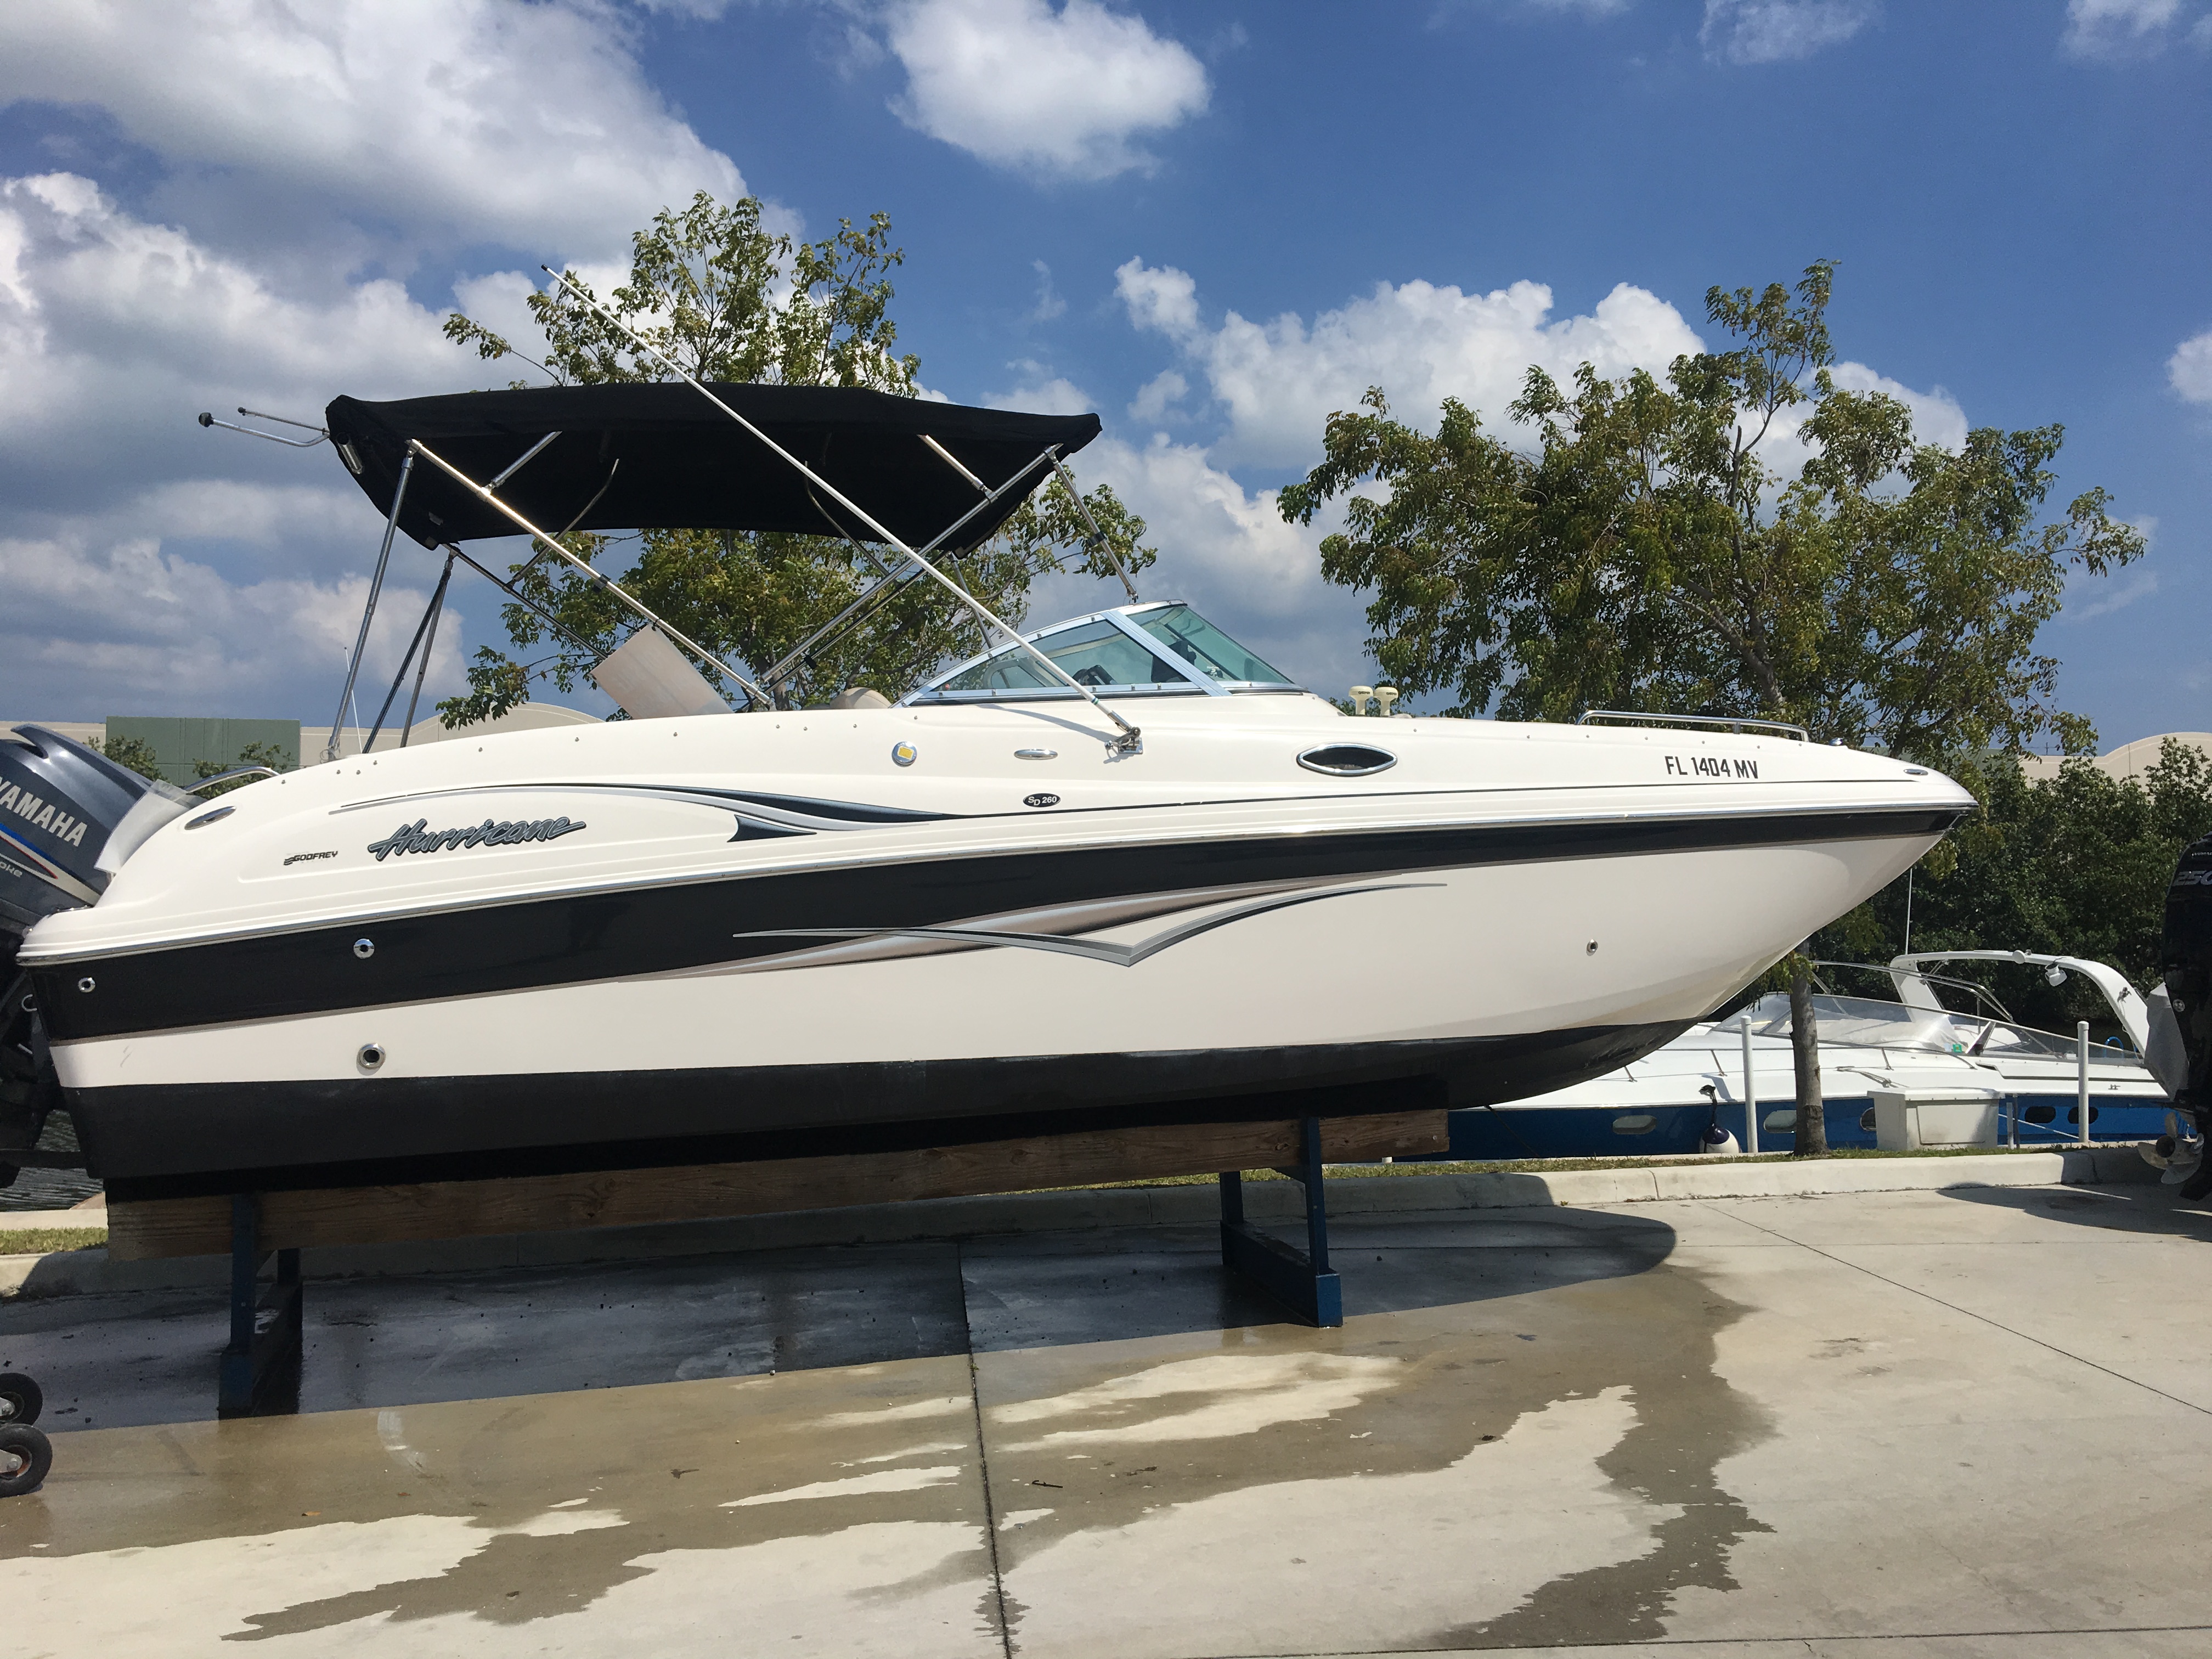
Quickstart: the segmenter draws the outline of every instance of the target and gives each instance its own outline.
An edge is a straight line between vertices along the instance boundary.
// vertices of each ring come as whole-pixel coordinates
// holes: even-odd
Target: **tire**
[[[0,1498],[14,1497],[38,1490],[50,1471],[52,1459],[51,1442],[43,1431],[27,1423],[11,1422],[0,1425]]]
[[[21,1373],[0,1372],[0,1424],[34,1424],[41,1413],[43,1404],[42,1390],[32,1377]]]

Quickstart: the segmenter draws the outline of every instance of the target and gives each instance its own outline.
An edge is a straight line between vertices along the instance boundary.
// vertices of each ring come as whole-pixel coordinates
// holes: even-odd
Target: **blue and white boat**
[[[1998,963],[2039,969],[2054,987],[2075,976],[2096,988],[2109,1010],[2111,1033],[2089,1043],[2090,1138],[2098,1140],[2147,1140],[2172,1132],[2169,1096],[2145,1061],[2149,1017],[2144,997],[2112,966],[2075,957],[2002,950],[1913,954],[1859,970],[1887,975],[1894,1000],[1818,993],[1814,1000],[1826,1134],[1832,1148],[1875,1145],[1872,1091],[1984,1090],[1997,1098],[2001,1139],[2025,1146],[2077,1140],[2079,1062],[2076,1038],[2016,1023],[1987,986],[1937,971],[1949,963]],[[1723,1019],[1699,1023],[1642,1059],[1586,1083],[1494,1106],[1453,1113],[1450,1157],[1482,1159],[1697,1153],[1730,1136],[1742,1150],[1787,1151],[1796,1125],[1790,998],[1777,991]],[[1747,1090],[1744,1031],[1750,1027],[1751,1084]]]

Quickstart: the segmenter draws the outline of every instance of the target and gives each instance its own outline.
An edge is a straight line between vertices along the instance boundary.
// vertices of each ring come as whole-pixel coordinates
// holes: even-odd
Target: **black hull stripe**
[[[34,981],[50,1034],[65,1041],[419,1002],[741,963],[790,949],[776,932],[944,927],[974,918],[1054,906],[1232,885],[1354,878],[1430,870],[1829,841],[1936,836],[1956,820],[1956,810],[1909,810],[1472,826],[1244,838],[903,860],[525,901],[151,951],[86,962],[39,963]],[[351,947],[365,932],[374,938],[374,955],[360,960]],[[94,991],[80,993],[80,976],[93,978]]]
[[[1599,1075],[1648,1053],[1686,1028],[1680,1022],[1488,1038],[946,1061],[328,1082],[128,1086],[66,1092],[88,1164],[117,1200],[201,1193],[459,1179],[911,1148],[1102,1127],[1366,1113],[1474,1105],[1525,1097]]]

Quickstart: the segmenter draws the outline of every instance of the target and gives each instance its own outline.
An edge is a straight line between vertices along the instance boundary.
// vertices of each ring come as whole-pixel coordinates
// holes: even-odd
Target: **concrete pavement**
[[[46,1382],[56,1470],[42,1493],[0,1504],[0,1564],[16,1649],[53,1655],[379,1654],[841,1654],[1145,1659],[1464,1650],[1719,1656],[2174,1656],[2212,1650],[2212,1601],[2199,1540],[2212,1382],[2194,1288],[2212,1247],[2212,1218],[2142,1187],[2006,1188],[1352,1216],[1334,1230],[1349,1316],[1340,1332],[1291,1327],[1221,1274],[1211,1228],[1182,1224],[313,1284],[301,1416],[210,1422],[220,1299],[196,1289],[17,1302],[0,1310],[0,1362]]]

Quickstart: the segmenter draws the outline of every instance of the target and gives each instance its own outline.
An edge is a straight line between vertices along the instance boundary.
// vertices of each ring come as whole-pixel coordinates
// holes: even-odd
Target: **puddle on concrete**
[[[1662,1635],[1674,1592],[1694,1584],[1730,1589],[1729,1549],[1758,1523],[1716,1480],[1717,1466],[1765,1434],[1759,1413],[1714,1374],[1714,1340],[1742,1310],[1665,1260],[1673,1234],[1650,1220],[1588,1218],[1488,1228],[1512,1248],[1462,1249],[1467,1223],[1402,1249],[1380,1235],[1343,1266],[1370,1307],[1340,1331],[1200,1320],[1203,1307],[1156,1304],[1153,1335],[1012,1346],[1024,1317],[1118,1332],[1114,1310],[1012,1293],[1079,1272],[1042,1261],[988,1264],[1000,1313],[991,1351],[784,1374],[75,1435],[49,1493],[0,1510],[0,1551],[17,1586],[13,1633],[29,1650],[226,1653],[262,1641],[271,1654],[383,1644],[408,1651],[674,1653],[714,1632],[764,1652],[800,1633],[850,1650],[969,1656],[1014,1648],[1060,1659],[1632,1641]],[[970,1376],[983,1401],[993,1502],[985,1506]],[[1219,1269],[1196,1260],[1185,1275],[1208,1295]]]
[[[993,1428],[1030,1428],[1032,1436],[994,1447],[994,1455],[1215,1439],[1257,1432],[1277,1423],[1326,1419],[1398,1382],[1402,1362],[1387,1358],[1294,1352],[1269,1353],[1222,1353],[1163,1364],[1066,1395],[995,1407],[989,1415]]]
[[[1474,1648],[1537,1647],[1659,1640],[1668,1633],[1665,1621],[1678,1591],[1692,1587],[1725,1591],[1741,1588],[1729,1568],[1732,1548],[1745,1534],[1772,1531],[1720,1485],[1717,1472],[1722,1462],[1768,1438],[1771,1426],[1764,1409],[1720,1376],[1717,1368],[1717,1337],[1750,1310],[1711,1292],[1692,1273],[1667,1268],[1691,1297],[1703,1297],[1699,1320],[1686,1321],[1677,1352],[1625,1382],[1635,1410],[1635,1423],[1597,1464],[1618,1491],[1673,1513],[1653,1528],[1651,1549],[1628,1558],[1550,1579],[1509,1613],[1443,1632],[1437,1645]]]
[[[915,1430],[967,1376],[964,1358],[947,1358],[779,1377],[71,1436],[66,1468],[45,1493],[5,1510],[0,1540],[13,1587],[11,1632],[32,1650],[213,1654],[269,1641],[274,1652],[326,1652],[332,1639],[408,1651],[667,1653],[696,1646],[702,1629],[763,1643],[819,1632],[868,1633],[881,1650],[964,1656],[1000,1651],[995,1624],[976,1610],[992,1585],[982,1494],[972,1436],[953,1453]],[[852,1475],[823,1466],[831,1449],[871,1467]]]
[[[1732,1589],[1729,1553],[1745,1533],[1767,1529],[1717,1483],[1720,1462],[1765,1437],[1763,1413],[1716,1373],[1715,1336],[1746,1311],[1687,1270],[1664,1267],[1458,1304],[1353,1317],[1340,1333],[1285,1328],[1218,1333],[1204,1355],[1187,1338],[986,1356],[981,1361],[995,1505],[1024,1518],[999,1538],[1015,1649],[1071,1659],[1144,1659],[1194,1651],[1251,1653],[1559,1645],[1662,1638],[1674,1593],[1690,1585]]]

